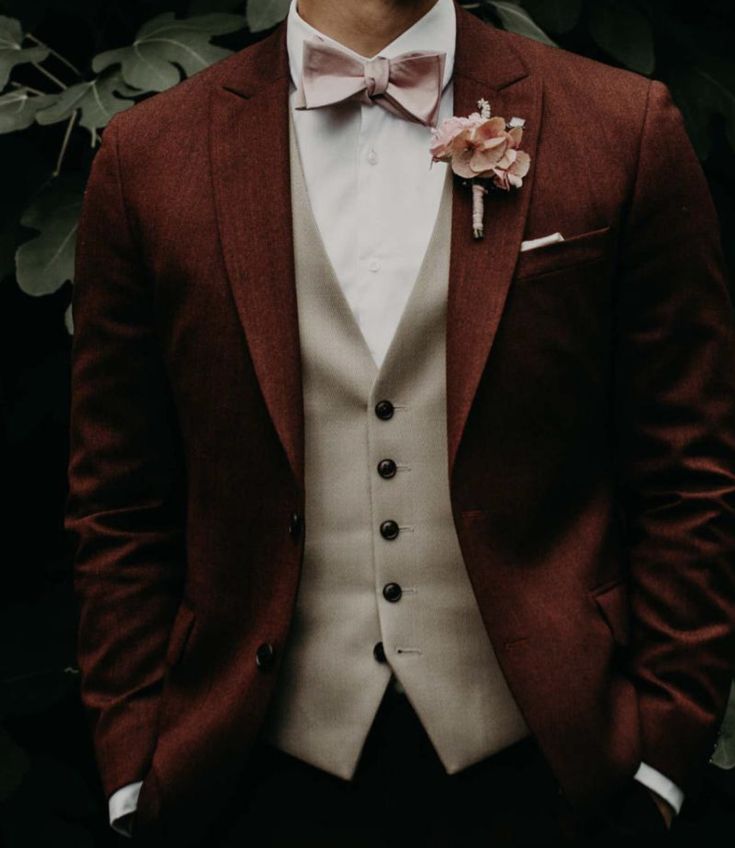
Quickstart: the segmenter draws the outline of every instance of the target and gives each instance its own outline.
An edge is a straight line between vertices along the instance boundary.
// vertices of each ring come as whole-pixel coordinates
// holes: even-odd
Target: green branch
[[[55,56],[60,61],[73,71],[79,78],[82,78],[82,74],[77,67],[62,55],[37,38],[30,32],[25,35],[31,40],[40,47],[47,49],[51,55]]]
[[[37,62],[33,62],[32,65],[40,72],[45,76],[52,81],[57,85],[63,90],[67,90],[67,85],[60,80],[54,75]]]

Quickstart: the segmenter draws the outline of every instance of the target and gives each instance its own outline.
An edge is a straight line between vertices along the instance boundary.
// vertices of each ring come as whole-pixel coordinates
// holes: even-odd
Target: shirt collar
[[[411,26],[376,54],[388,58],[392,58],[401,53],[417,50],[427,50],[442,51],[446,53],[444,76],[442,87],[446,87],[452,75],[454,62],[456,27],[456,18],[453,0],[437,0],[433,7]],[[366,60],[375,57],[366,57],[361,55],[316,29],[303,19],[297,11],[297,0],[291,0],[286,22],[287,30],[286,36],[291,80],[296,87],[301,76],[303,41],[309,37],[317,37],[335,45],[359,59]]]

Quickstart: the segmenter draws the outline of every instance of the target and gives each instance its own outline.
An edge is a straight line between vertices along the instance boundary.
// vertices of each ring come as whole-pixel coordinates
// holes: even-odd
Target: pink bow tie
[[[402,118],[429,126],[436,126],[441,96],[446,53],[430,51],[414,51],[401,54],[391,59],[380,56],[363,61],[330,44],[307,39],[303,43],[303,60],[301,77],[296,97],[296,109],[313,109],[349,100],[356,100],[367,105],[375,104]]]

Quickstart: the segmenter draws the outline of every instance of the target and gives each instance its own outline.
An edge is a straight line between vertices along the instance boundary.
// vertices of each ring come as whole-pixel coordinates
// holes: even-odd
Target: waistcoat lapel
[[[304,434],[300,352],[295,289],[290,192],[288,122],[289,71],[285,38],[286,28],[283,21],[275,31],[247,51],[241,51],[223,62],[222,75],[211,95],[209,129],[213,188],[222,250],[228,277],[262,394],[298,484],[304,489]]]
[[[323,315],[329,315],[331,319],[330,345],[343,344],[341,356],[354,359],[357,366],[349,371],[354,385],[341,387],[346,391],[356,391],[359,398],[366,396],[371,389],[379,369],[371,354],[367,341],[353,313],[338,280],[315,219],[306,186],[301,157],[292,116],[289,114],[292,218],[296,274],[309,275],[321,280],[317,290],[319,301],[312,306]],[[302,383],[306,393],[306,377],[302,346]],[[303,293],[299,295],[300,319],[304,318],[302,306]],[[302,266],[299,270],[298,257],[300,253]],[[298,278],[295,285],[298,291]]]
[[[522,188],[508,193],[493,190],[485,196],[485,238],[480,240],[473,239],[471,229],[471,189],[455,176],[447,316],[447,414],[448,460],[450,477],[466,420],[499,325],[520,248],[532,190],[537,143],[540,132],[542,95],[541,81],[530,74],[520,58],[492,28],[481,24],[455,1],[457,18],[456,57],[454,71],[454,115],[467,115],[477,110],[477,101],[483,97],[490,102],[493,114],[508,119],[516,115],[527,120],[522,146],[532,157],[531,168]]]

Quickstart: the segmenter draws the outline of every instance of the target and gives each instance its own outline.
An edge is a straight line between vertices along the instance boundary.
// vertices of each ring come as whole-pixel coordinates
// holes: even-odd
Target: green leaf
[[[536,23],[544,30],[559,34],[565,33],[574,28],[580,17],[584,0],[523,0],[523,5],[528,11]]]
[[[99,72],[114,64],[120,64],[123,79],[130,85],[144,91],[162,91],[175,85],[181,80],[179,66],[187,77],[229,55],[232,51],[210,44],[211,37],[233,32],[243,28],[245,24],[244,16],[219,13],[205,14],[177,20],[171,12],[156,16],[141,27],[132,45],[103,52],[95,56],[92,62],[93,71]]]
[[[125,84],[119,69],[113,69],[92,80],[79,83],[71,86],[59,95],[55,103],[49,107],[38,111],[36,115],[37,122],[42,125],[52,124],[66,119],[77,109],[81,110],[80,124],[91,131],[94,142],[97,129],[104,127],[115,114],[131,107],[135,101],[125,98],[141,92]]]
[[[24,226],[38,230],[39,235],[23,243],[16,252],[16,273],[19,286],[26,293],[33,296],[40,296],[55,292],[66,282],[73,279],[76,234],[83,195],[83,183],[78,176],[62,175],[51,182],[28,207],[21,218],[21,222]]]
[[[493,0],[489,3],[495,10],[504,29],[533,39],[552,46],[556,46],[555,42],[536,24],[526,11],[515,3],[498,0]]]
[[[653,72],[655,65],[654,41],[651,24],[648,19],[631,0],[596,0],[590,5],[589,30],[594,40],[603,50],[627,67],[642,74],[649,75]]]
[[[16,19],[0,15],[0,90],[6,86],[11,72],[15,65],[30,62],[43,62],[48,56],[50,51],[46,48],[38,47],[22,48],[23,34],[20,22]]]
[[[0,135],[25,129],[33,123],[38,111],[50,106],[58,100],[59,94],[41,95],[32,94],[25,86],[8,92],[0,97]]]
[[[710,761],[716,766],[723,769],[731,769],[735,768],[735,681],[731,685],[729,698],[725,716],[720,729],[720,736],[716,748]]]
[[[708,136],[704,157],[709,151],[709,133],[713,117],[720,114],[725,119],[727,138],[731,147],[735,150],[735,74],[727,62],[720,66],[714,59],[706,60],[701,64],[692,66],[685,70],[676,71],[672,76],[671,82],[672,92],[686,117],[690,133],[694,134],[693,142],[698,151],[704,146],[704,140],[699,136],[707,132]]]
[[[249,0],[246,7],[247,25],[251,32],[256,32],[271,28],[284,19],[287,15],[290,4],[289,0]]]
[[[684,118],[688,135],[700,160],[705,160],[710,153],[712,137],[712,124],[713,108],[701,95],[701,85],[692,67],[676,68],[671,73],[668,80],[672,95]]]
[[[26,133],[9,133],[0,137],[0,158],[7,164],[2,173],[2,189],[0,193],[0,280],[15,273],[15,253],[19,237],[27,237],[27,233],[22,233],[19,220],[29,201],[49,179],[50,169],[47,153],[41,149],[40,145],[29,144]]]

